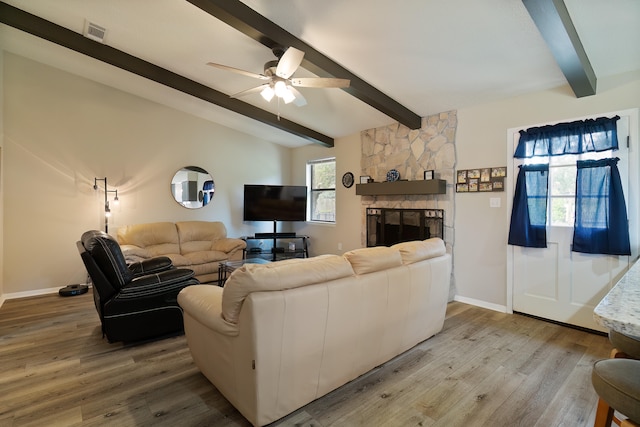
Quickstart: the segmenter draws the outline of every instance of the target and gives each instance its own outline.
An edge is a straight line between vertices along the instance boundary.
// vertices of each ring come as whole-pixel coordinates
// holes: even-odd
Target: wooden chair
[[[640,340],[634,337],[612,330],[609,331],[609,339],[614,347],[611,353],[611,358],[625,358],[640,359]]]
[[[592,372],[592,382],[595,390],[599,397],[595,420],[594,427],[609,427],[613,422],[622,427],[640,427],[640,360],[621,358],[601,360],[595,363]],[[615,411],[629,418],[620,419],[614,415]]]

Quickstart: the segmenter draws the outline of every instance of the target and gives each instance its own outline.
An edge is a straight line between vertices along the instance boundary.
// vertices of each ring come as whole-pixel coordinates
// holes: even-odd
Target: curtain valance
[[[514,155],[515,158],[529,158],[537,156],[553,156],[591,152],[597,152],[618,149],[618,142],[616,124],[620,117],[616,116],[610,118],[604,117],[530,128],[520,132],[519,143]]]

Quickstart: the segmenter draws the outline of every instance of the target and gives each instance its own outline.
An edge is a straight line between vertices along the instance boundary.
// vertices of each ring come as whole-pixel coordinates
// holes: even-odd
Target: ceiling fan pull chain
[[[280,121],[280,97],[277,97],[277,120]]]

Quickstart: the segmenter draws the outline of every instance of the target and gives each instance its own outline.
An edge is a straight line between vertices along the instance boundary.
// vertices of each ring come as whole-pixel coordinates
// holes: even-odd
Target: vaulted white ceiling
[[[245,4],[415,113],[423,116],[564,85],[567,81],[536,25],[520,0],[405,0],[393,2],[385,0],[242,0]],[[259,80],[206,66],[209,60],[261,74],[265,62],[275,59],[270,49],[186,1],[170,0],[7,0],[8,4],[82,34],[86,19],[107,29],[104,43],[226,94],[232,94],[262,84]],[[5,25],[0,25],[0,45],[3,49],[257,136],[288,146],[307,144],[308,140],[225,109]],[[616,77],[623,80],[640,78],[640,0],[564,0],[571,18],[598,80]],[[333,138],[388,124],[395,120],[339,89],[300,88],[309,103],[303,107],[266,102],[258,94],[242,97],[243,101]],[[311,72],[299,68],[295,77],[314,76]]]

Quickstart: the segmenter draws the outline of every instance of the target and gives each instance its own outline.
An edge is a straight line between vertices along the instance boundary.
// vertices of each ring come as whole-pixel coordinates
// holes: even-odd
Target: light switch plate
[[[491,199],[490,197],[490,207],[495,208],[499,208],[501,205],[501,199],[496,197],[492,197]]]

